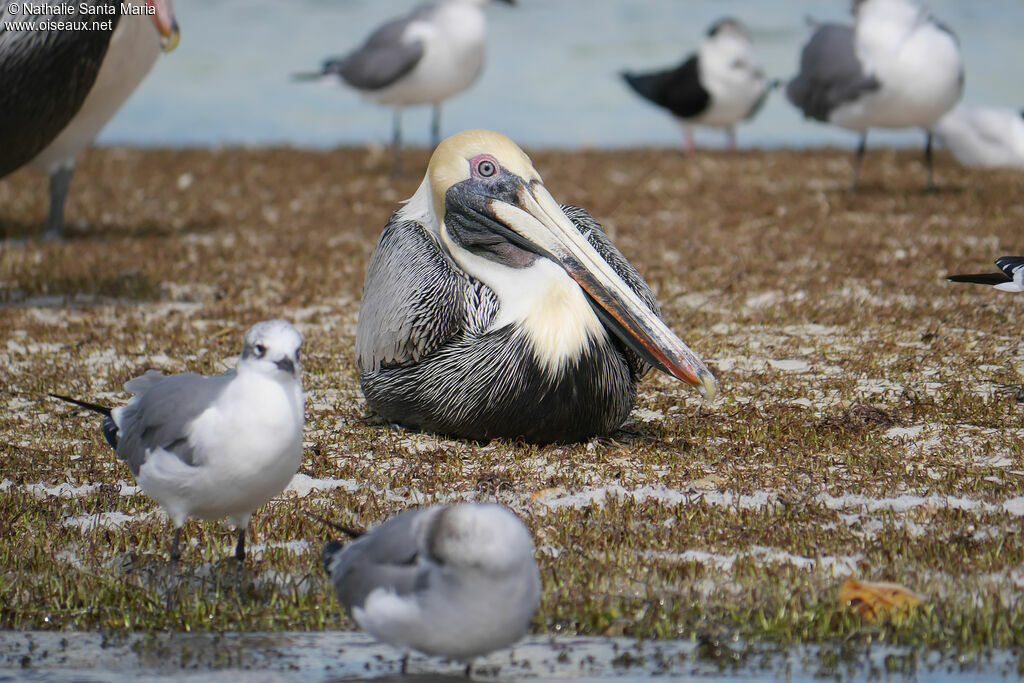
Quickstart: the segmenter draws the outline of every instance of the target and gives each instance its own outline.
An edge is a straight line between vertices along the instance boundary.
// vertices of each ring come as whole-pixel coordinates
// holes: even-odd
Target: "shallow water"
[[[411,657],[408,676],[400,676],[400,652],[361,633],[341,632],[303,633],[105,635],[73,632],[1,632],[0,637],[0,681],[188,681],[251,683],[301,681],[402,680],[410,683],[465,680],[463,665],[418,655]],[[735,642],[664,641],[641,643],[627,638],[533,637],[524,640],[512,650],[499,651],[474,663],[473,678],[500,681],[585,679],[628,680],[655,677],[668,680],[721,679],[740,681],[845,679],[914,679],[969,681],[1019,675],[1019,661],[1010,653],[1001,651],[977,660],[934,653],[921,656],[910,650],[887,647],[867,647],[851,655],[851,647],[796,647],[785,650],[747,647]]]
[[[498,2],[488,9],[490,40],[487,65],[479,83],[445,107],[444,132],[484,126],[502,131],[526,146],[607,147],[680,144],[681,131],[668,116],[634,97],[617,76],[624,69],[647,69],[676,63],[697,44],[709,24],[724,15],[734,15],[748,24],[767,74],[784,79],[795,73],[800,49],[807,36],[805,17],[845,21],[849,0],[785,0],[769,3],[759,0],[520,0],[514,8]],[[358,45],[374,26],[413,7],[415,0],[224,0],[205,2],[181,0],[176,8],[183,39],[177,51],[165,57],[101,136],[102,142],[153,145],[285,144],[317,147],[390,141],[391,112],[363,102],[354,92],[332,85],[299,84],[289,80],[293,73],[317,69],[325,56],[343,54]],[[1024,55],[1018,27],[1024,26],[1024,4],[1013,0],[935,0],[925,3],[958,34],[966,61],[966,103],[1021,107],[1024,99],[1017,67]],[[803,119],[777,91],[754,122],[740,127],[740,145],[761,147],[836,145],[853,147],[855,134]],[[413,144],[427,144],[429,113],[421,107],[405,114],[406,139]],[[920,145],[924,137],[919,131],[871,133],[874,144]],[[725,141],[719,131],[701,133],[698,143],[719,146]]]

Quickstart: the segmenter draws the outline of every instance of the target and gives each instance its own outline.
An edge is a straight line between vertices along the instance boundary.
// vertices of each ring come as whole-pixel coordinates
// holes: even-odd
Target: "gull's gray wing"
[[[421,539],[431,518],[438,513],[439,507],[405,511],[399,514],[367,534],[344,546],[332,541],[324,547],[324,563],[340,601],[351,616],[352,609],[363,606],[368,595],[377,588],[384,588],[402,596],[425,587],[429,574],[428,568],[417,561],[423,549]]]
[[[608,238],[598,222],[584,209],[571,205],[562,205],[563,211],[580,232],[630,288],[636,293],[649,309],[660,317],[661,313],[659,304],[649,285],[634,267]],[[613,335],[612,338],[626,359],[634,376],[639,379],[645,375],[650,367],[643,359]],[[601,307],[594,306],[595,311],[604,319]]]
[[[364,284],[357,328],[356,346],[357,362],[363,374],[378,370],[383,365],[399,365],[417,361],[442,345],[462,330],[484,331],[498,309],[497,298],[486,286],[469,278],[445,254],[435,238],[420,223],[399,220],[396,214],[388,223],[371,257]]]
[[[189,427],[192,421],[213,404],[235,375],[234,371],[216,376],[205,376],[197,374],[181,374],[165,376],[158,372],[151,371],[126,383],[125,390],[137,394],[128,404],[118,409],[113,417],[119,431],[116,452],[119,459],[127,462],[133,474],[137,476],[150,451],[159,448],[172,453],[189,465],[201,465],[201,459],[188,441]]]
[[[429,18],[436,9],[436,5],[425,5],[417,8],[409,15],[386,23],[372,33],[364,44],[346,56],[326,61],[323,68],[324,74],[337,74],[348,84],[360,90],[377,90],[388,86],[412,70],[424,55],[423,41],[403,39],[410,24]]]
[[[803,111],[805,117],[827,122],[832,111],[840,105],[858,99],[861,95],[880,89],[880,84],[874,76],[865,73],[855,51],[853,26],[827,23],[819,26],[803,49],[800,64],[800,72],[786,85],[786,94],[791,103]]]
[[[91,21],[90,16],[82,12],[82,5],[119,6],[111,0],[75,3],[76,13],[71,15],[29,14],[23,9],[30,3],[22,4],[17,15],[12,13],[9,2],[0,0],[0,178],[30,161],[55,138],[79,110],[94,82],[107,50],[113,30],[32,30],[16,28],[12,22],[73,21]],[[114,14],[112,24],[116,26],[119,16]]]

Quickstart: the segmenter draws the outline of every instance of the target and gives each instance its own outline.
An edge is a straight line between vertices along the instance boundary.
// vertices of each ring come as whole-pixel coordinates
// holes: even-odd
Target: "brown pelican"
[[[0,104],[0,178],[28,164],[50,175],[50,207],[43,238],[58,239],[62,236],[64,207],[77,157],[119,109],[152,67],[161,50],[170,51],[178,44],[179,32],[170,0],[134,0],[122,3],[109,0],[90,0],[69,6],[76,14],[30,14],[34,6],[56,13],[61,4],[3,3],[0,7]],[[36,30],[18,22],[41,22],[81,24],[81,29]],[[103,24],[103,29],[93,26],[94,21]]]
[[[387,224],[368,265],[358,323],[356,348],[362,387],[370,407],[386,419],[406,427],[479,440],[504,437],[542,443],[576,441],[612,432],[624,422],[635,400],[637,383],[651,365],[695,386],[710,400],[716,392],[715,380],[701,361],[663,322],[652,290],[584,209],[559,205],[550,195],[528,157],[511,140],[493,131],[475,130],[451,136],[436,148],[421,186]]]

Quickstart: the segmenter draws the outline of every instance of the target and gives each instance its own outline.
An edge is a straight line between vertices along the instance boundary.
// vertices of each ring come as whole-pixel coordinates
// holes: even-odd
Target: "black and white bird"
[[[356,348],[362,389],[370,407],[388,421],[410,428],[471,439],[518,438],[538,443],[579,441],[614,431],[626,420],[635,400],[639,381],[652,366],[697,387],[710,401],[716,393],[716,382],[706,367],[661,319],[653,291],[584,209],[557,204],[527,156],[507,136],[476,129],[449,137],[436,148],[421,186],[387,224],[368,264],[357,328]]]
[[[364,630],[380,640],[401,648],[467,662],[467,672],[473,658],[510,646],[525,635],[541,597],[541,584],[531,536],[523,522],[505,506],[467,503],[405,511],[348,544],[331,541],[323,547],[323,563],[346,613]],[[402,672],[406,672],[408,655],[403,659]]]
[[[50,207],[42,236],[47,239],[62,238],[65,204],[78,155],[88,146],[148,73],[161,51],[172,51],[180,39],[171,0],[133,0],[123,3],[110,0],[88,0],[73,5],[76,14],[38,14],[29,12],[35,5],[51,11],[60,4],[16,3],[4,2],[0,16],[0,178],[24,166],[36,167],[50,175]],[[41,30],[15,27],[19,22],[82,22],[88,28]],[[93,30],[92,22],[110,19],[110,28]]]
[[[1024,112],[1007,107],[971,107],[959,105],[936,123],[934,132],[960,163],[969,166],[996,168],[1024,168]]]
[[[103,414],[102,431],[119,459],[126,462],[140,489],[162,506],[175,528],[170,555],[172,560],[179,560],[181,528],[189,517],[210,520],[229,518],[237,529],[236,559],[245,559],[245,535],[252,512],[285,489],[301,465],[304,417],[304,404],[299,357],[301,337],[292,325],[280,319],[258,323],[245,334],[243,348],[236,369],[220,375],[181,374],[166,376],[154,370],[127,382],[124,389],[135,396],[125,405],[112,409],[56,394],[51,396]]]
[[[963,91],[964,73],[959,44],[954,34],[925,9],[908,0],[854,0],[855,25],[819,24],[802,51],[799,72],[786,86],[786,97],[808,117],[862,133],[855,160],[853,187],[857,186],[869,128],[920,128],[926,131],[925,157],[928,189],[934,188],[932,165],[933,130],[940,119],[955,106]]]
[[[678,67],[647,73],[624,73],[623,78],[630,87],[643,98],[669,111],[684,128],[686,152],[694,151],[693,126],[698,125],[726,129],[730,147],[736,148],[735,127],[739,122],[753,118],[763,104],[773,86],[765,76],[756,58],[748,31],[737,19],[725,18],[713,24],[696,52],[690,55]]]
[[[302,80],[332,77],[357,90],[367,99],[378,104],[393,107],[393,144],[396,168],[400,168],[401,128],[401,110],[408,106],[433,105],[431,144],[436,147],[440,140],[440,115],[442,102],[466,90],[479,78],[484,66],[487,33],[484,9],[491,0],[440,0],[419,5],[407,15],[386,23],[373,32],[362,46],[345,56],[326,60],[319,73],[298,75]],[[513,5],[515,0],[502,0]]]
[[[951,275],[947,277],[948,281],[967,283],[985,284],[1004,291],[1017,292],[1024,292],[1024,257],[1004,256],[996,259],[995,264],[1002,272],[994,273],[966,274]]]

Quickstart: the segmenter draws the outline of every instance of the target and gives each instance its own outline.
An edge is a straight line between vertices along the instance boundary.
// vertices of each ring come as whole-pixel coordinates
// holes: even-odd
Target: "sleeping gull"
[[[730,148],[735,148],[735,126],[739,121],[752,118],[763,104],[773,85],[765,76],[754,55],[749,34],[740,21],[725,17],[712,25],[700,47],[679,66],[665,70],[641,74],[624,73],[623,78],[631,88],[644,98],[670,112],[683,126],[687,152],[694,151],[693,124],[727,129]]]
[[[467,674],[473,658],[511,645],[525,635],[540,598],[541,588],[531,535],[520,519],[501,505],[464,503],[405,511],[347,545],[332,540],[323,549],[324,565],[347,613],[360,627],[378,639],[404,649],[410,649],[467,662]],[[408,653],[402,661],[402,672],[407,671]]]
[[[996,259],[995,264],[1002,271],[998,273],[964,274],[953,275],[946,278],[950,281],[991,285],[1000,290],[1014,292],[1024,292],[1024,257],[1004,256]]]
[[[953,108],[962,94],[964,79],[960,49],[955,35],[926,10],[907,0],[854,0],[855,25],[823,24],[817,27],[801,54],[800,71],[787,85],[786,96],[806,117],[862,132],[855,159],[853,187],[857,185],[869,127],[896,128],[920,127],[926,130],[925,158],[927,169],[927,187],[933,190],[932,165],[933,128],[944,114]]]
[[[344,57],[327,59],[319,73],[298,75],[300,79],[338,78],[347,85],[361,92],[366,99],[381,105],[393,106],[393,144],[396,172],[400,167],[401,127],[400,117],[402,107],[433,104],[432,134],[431,143],[435,148],[440,140],[440,111],[442,102],[463,91],[476,81],[483,69],[485,52],[486,21],[483,9],[491,0],[440,0],[419,5],[409,14],[386,23],[373,32],[363,45]],[[513,5],[516,0],[503,0]]]
[[[969,107],[960,105],[944,116],[935,127],[934,132],[960,163],[968,166],[1024,168],[1024,115],[1021,111],[1006,107]]]
[[[126,391],[135,395],[126,405],[111,409],[56,394],[52,396],[105,415],[101,428],[120,460],[126,461],[140,488],[163,507],[175,527],[170,556],[173,561],[180,558],[179,544],[182,526],[189,517],[211,520],[229,517],[237,529],[236,559],[245,559],[245,534],[253,511],[284,490],[301,465],[304,412],[299,360],[300,335],[291,324],[280,319],[257,323],[245,335],[243,347],[236,369],[214,377],[195,374],[164,375],[153,370],[124,384]]]

